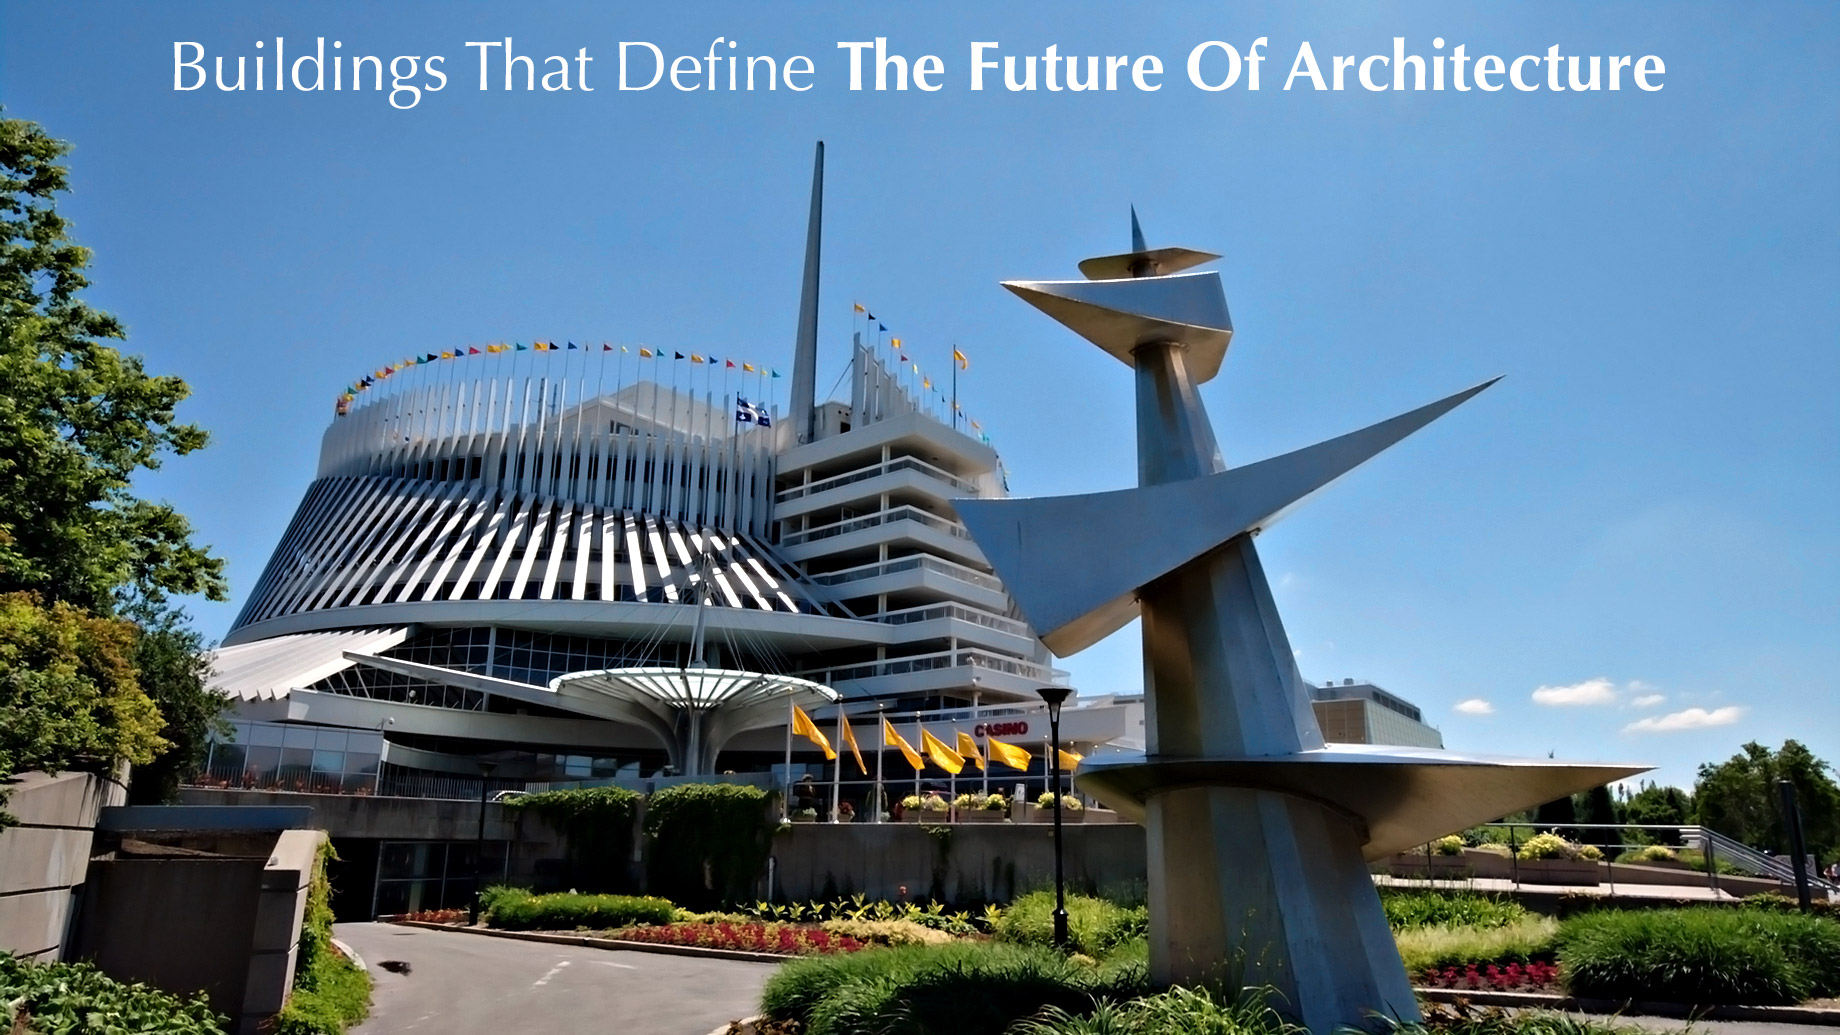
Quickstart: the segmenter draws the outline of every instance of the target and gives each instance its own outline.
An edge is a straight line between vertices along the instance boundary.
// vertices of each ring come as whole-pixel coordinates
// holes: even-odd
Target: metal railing
[[[981,492],[974,483],[962,479],[936,466],[912,457],[899,457],[886,462],[783,490],[775,496],[776,502],[783,503],[846,485],[905,470],[913,470],[946,484],[968,496],[977,496]]]
[[[938,558],[923,556],[912,556],[809,576],[811,582],[826,586],[838,586],[891,574],[914,570],[931,571],[980,588],[996,591],[1002,591],[1002,583],[993,576]]]
[[[295,766],[272,769],[213,767],[202,771],[183,783],[185,787],[218,790],[457,800],[478,800],[482,778],[475,776],[398,770],[380,773],[350,775],[300,771]],[[520,778],[486,777],[487,796],[507,791],[523,791],[529,782]]]
[[[784,534],[780,546],[794,546],[900,521],[913,521],[960,539],[972,540],[968,530],[962,525],[909,505],[903,505],[872,514],[846,519],[826,525]]]
[[[1026,623],[956,604],[922,606],[889,612],[872,617],[874,621],[892,625],[900,625],[939,619],[953,619],[970,622],[988,628],[1018,636],[1028,637],[1033,636]]]
[[[803,670],[794,675],[826,683],[959,667],[975,667],[1065,685],[1070,676],[1068,672],[1019,659],[1002,656],[979,650],[961,649],[833,668],[818,668]]]
[[[1517,887],[1523,884],[1522,862],[1521,849],[1536,834],[1555,833],[1570,842],[1597,849],[1603,857],[1589,861],[1598,865],[1609,895],[1617,895],[1617,870],[1622,867],[1625,886],[1634,884],[1629,867],[1682,867],[1682,887],[1703,882],[1715,896],[1721,895],[1720,876],[1740,876],[1771,880],[1793,889],[1796,879],[1791,861],[1760,852],[1708,827],[1692,824],[1604,824],[1582,823],[1547,824],[1502,822],[1482,824],[1470,829],[1506,831],[1506,840],[1491,842],[1507,850],[1508,878]],[[1464,868],[1462,863],[1444,863],[1446,877],[1439,877],[1440,864],[1434,860],[1454,858],[1437,855],[1432,844],[1402,853],[1410,858],[1393,866],[1394,875],[1416,880],[1414,869],[1422,857],[1426,879],[1439,882],[1470,880],[1472,875],[1452,876],[1450,871]],[[1670,860],[1618,860],[1623,854],[1653,847],[1668,848],[1677,854]],[[1811,865],[1808,871],[1809,886],[1818,894],[1840,895],[1840,885],[1820,876]],[[1649,836],[1644,840],[1631,840],[1638,831]]]

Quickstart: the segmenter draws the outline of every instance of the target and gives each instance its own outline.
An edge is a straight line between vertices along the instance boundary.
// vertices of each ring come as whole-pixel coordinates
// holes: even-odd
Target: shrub
[[[650,868],[652,887],[675,901],[700,909],[750,899],[754,883],[764,869],[773,828],[767,817],[767,793],[755,787],[732,784],[683,784],[659,791],[649,798],[645,820],[645,833],[652,841]]]
[[[329,841],[321,843],[309,885],[308,896],[298,948],[294,985],[287,1004],[275,1018],[274,1035],[339,1035],[368,1016],[371,987],[370,977],[331,944],[334,915],[330,905],[331,890],[325,870],[328,863],[338,859]]]
[[[902,810],[910,812],[915,811],[944,812],[949,809],[949,805],[943,797],[936,793],[930,792],[924,795],[911,794],[904,797],[901,801]]]
[[[1623,851],[1616,857],[1615,862],[1636,864],[1654,862],[1676,862],[1680,861],[1676,851],[1670,847],[1659,845],[1649,845],[1641,848]]]
[[[1406,969],[1412,973],[1450,965],[1522,963],[1551,958],[1555,948],[1559,924],[1551,918],[1529,915],[1511,924],[1482,927],[1444,924],[1419,926],[1397,932],[1395,938]]]
[[[1084,807],[1082,803],[1071,795],[1059,795],[1060,807],[1068,811],[1081,811]],[[1043,792],[1037,799],[1036,804],[1038,808],[1051,809],[1056,807],[1056,796],[1051,792]]]
[[[1084,967],[1046,949],[991,943],[957,943],[943,946],[870,949],[852,955],[795,961],[769,979],[762,995],[762,1012],[774,1020],[804,1023],[808,1035],[864,1035],[893,1031],[916,1035],[998,1035],[1050,1005],[1075,1013],[1089,1013],[1098,999],[1132,998],[1148,990],[1145,969],[1134,961]]]
[[[1840,925],[1824,918],[1746,909],[1697,907],[1662,911],[1601,911],[1577,915],[1561,925],[1559,958],[1568,988],[1574,995],[1703,1004],[1784,1004],[1840,992]]]
[[[962,811],[973,810],[1001,811],[1009,808],[1009,801],[1000,794],[965,793],[958,796],[953,803],[954,807]]]
[[[822,923],[822,929],[832,934],[845,936],[866,944],[887,946],[948,944],[953,941],[953,935],[910,920],[865,920],[833,919]]]
[[[1102,955],[1119,944],[1145,935],[1147,931],[1147,911],[1141,907],[1121,907],[1103,899],[1070,894],[1066,899],[1070,949],[1095,956]],[[1053,942],[1053,915],[1055,899],[1052,890],[1041,890],[1019,897],[1004,911],[993,932],[999,940],[1029,945],[1050,946]]]
[[[1268,989],[1247,989],[1231,999],[1208,990],[1177,987],[1149,996],[1121,1002],[1101,999],[1085,1017],[1053,1005],[1011,1029],[1012,1035],[1148,1035],[1202,1033],[1206,1035],[1302,1035],[1308,1030],[1286,1020],[1271,1006]]]
[[[1602,853],[1593,846],[1580,846],[1564,839],[1555,833],[1549,832],[1535,835],[1519,846],[1517,857],[1523,860],[1557,859],[1561,860],[1602,859]]]
[[[1475,928],[1503,927],[1523,921],[1530,915],[1526,909],[1512,900],[1464,892],[1447,893],[1382,889],[1381,901],[1390,926],[1396,931],[1428,926],[1459,926]]]
[[[1460,856],[1465,846],[1463,839],[1460,835],[1452,834],[1439,839],[1432,844],[1436,854],[1446,856]]]
[[[164,1035],[222,1035],[227,1019],[213,1012],[203,992],[184,1000],[143,984],[125,984],[108,977],[91,964],[40,963],[0,952],[0,1026],[21,1032],[87,1032],[160,1033]]]
[[[487,926],[508,930],[568,930],[583,929],[606,930],[645,924],[669,924],[675,920],[675,907],[665,899],[647,896],[593,895],[570,892],[535,895],[526,893],[506,894],[496,897],[484,918]]]
[[[535,792],[502,803],[513,814],[529,813],[543,819],[564,836],[566,851],[562,884],[591,891],[633,891],[626,862],[632,855],[633,821],[642,795],[627,789],[608,786]]]

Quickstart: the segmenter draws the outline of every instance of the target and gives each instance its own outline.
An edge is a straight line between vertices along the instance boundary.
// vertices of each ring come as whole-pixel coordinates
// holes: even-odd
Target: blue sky
[[[1072,4],[1033,6],[637,5],[12,5],[0,9],[0,101],[77,145],[68,214],[96,256],[91,302],[121,314],[150,366],[195,386],[184,415],[214,431],[213,446],[146,479],[146,491],[177,503],[230,564],[233,603],[195,606],[202,628],[221,636],[306,487],[333,396],[352,376],[411,352],[505,339],[576,338],[719,350],[784,365],[790,357],[812,140],[829,145],[821,388],[846,362],[851,300],[863,300],[937,372],[954,341],[973,358],[960,395],[1002,450],[1019,494],[1119,488],[1135,478],[1128,372],[996,287],[998,279],[1072,277],[1077,259],[1123,249],[1133,202],[1153,243],[1216,250],[1238,330],[1221,377],[1202,389],[1230,462],[1243,463],[1347,431],[1498,373],[1503,382],[1334,487],[1259,541],[1306,676],[1368,678],[1420,704],[1453,748],[1652,763],[1672,782],[1748,740],[1799,739],[1840,761],[1840,405],[1836,404],[1840,315],[1840,90],[1826,70],[1840,30],[1833,4],[1300,6]],[[1436,36],[1476,54],[1659,54],[1667,68],[1661,92],[1337,93],[1279,89],[1300,42],[1327,56],[1390,53],[1394,35],[1422,55]],[[171,91],[173,41],[251,60],[279,34],[294,57],[321,34],[353,53],[445,56],[449,87],[399,111],[377,93]],[[734,53],[811,57],[816,87],[800,94],[614,90],[620,40],[701,56],[718,35],[740,42]],[[1158,55],[1166,70],[1160,92],[1028,93],[966,89],[972,40],[1000,42],[999,54]],[[535,57],[589,50],[591,93],[478,92],[474,41],[507,37]],[[940,55],[947,87],[935,93],[850,92],[841,41],[883,36],[896,53]],[[1260,92],[1194,90],[1182,72],[1191,47],[1210,38],[1245,45],[1268,38]],[[1142,683],[1135,628],[1065,662],[1084,692],[1135,691]],[[1157,535],[1158,514],[1119,535]]]

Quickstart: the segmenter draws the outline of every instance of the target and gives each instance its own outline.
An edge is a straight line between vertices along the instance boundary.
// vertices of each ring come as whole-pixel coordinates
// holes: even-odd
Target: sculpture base
[[[1275,1008],[1324,1035],[1343,1025],[1366,1025],[1375,1013],[1406,1022],[1420,1019],[1418,1008],[1362,854],[1359,835],[1350,819],[1315,803],[1271,791],[1218,787],[1186,787],[1153,792],[1146,803],[1151,977],[1160,983],[1224,982],[1272,988]]]

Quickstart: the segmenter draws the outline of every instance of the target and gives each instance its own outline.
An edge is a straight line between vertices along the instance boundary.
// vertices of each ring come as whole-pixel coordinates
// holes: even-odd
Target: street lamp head
[[[1051,718],[1057,719],[1063,703],[1072,692],[1070,687],[1056,685],[1038,687],[1037,693],[1048,706]]]

